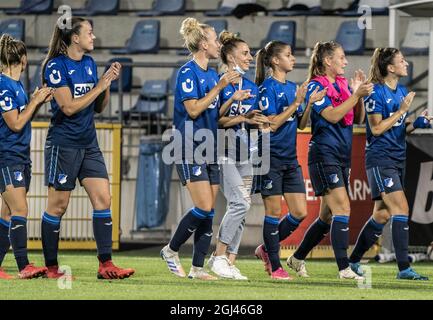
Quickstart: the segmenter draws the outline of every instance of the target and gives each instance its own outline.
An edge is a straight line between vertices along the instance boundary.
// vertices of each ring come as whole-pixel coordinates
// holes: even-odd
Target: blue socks
[[[198,228],[202,221],[206,219],[210,212],[205,211],[198,208],[194,207],[183,217],[178,226],[169,244],[170,249],[178,253],[180,246],[184,244],[196,230]]]
[[[292,232],[296,230],[299,225],[302,221],[301,219],[298,219],[294,217],[289,213],[279,222],[278,231],[279,229],[279,240],[280,242],[287,238]]]
[[[10,238],[10,242],[12,246],[15,257],[18,267],[19,271],[23,270],[29,263],[27,253],[27,219],[23,217],[17,216],[12,216],[11,219],[9,232]]]
[[[304,260],[312,249],[321,242],[330,230],[330,226],[319,218],[317,218],[310,226],[306,232],[302,241],[298,248],[294,253],[294,257],[299,260]]]
[[[272,268],[272,272],[277,270],[278,268],[282,267],[280,262],[279,251],[280,247],[279,240],[280,242],[279,231],[279,219],[274,217],[269,216],[265,216],[263,228],[263,235],[265,247],[268,254],[269,258]]]
[[[208,214],[206,218],[202,220],[200,225],[197,228],[194,235],[194,241],[193,256],[192,265],[196,267],[203,267],[204,265],[205,257],[207,254],[210,246],[213,233],[212,226],[213,222],[214,210],[213,208]]]
[[[393,215],[392,218],[392,222],[391,226],[392,232],[392,238],[396,256],[398,267],[400,271],[404,270],[410,267],[408,255],[409,233],[408,216],[404,215]]]
[[[353,263],[359,263],[366,251],[368,251],[371,247],[378,239],[382,233],[385,224],[379,224],[371,217],[366,223],[360,233],[352,253],[349,260]]]
[[[349,267],[349,260],[347,256],[347,252],[349,240],[349,216],[338,215],[340,216],[333,216],[331,227],[331,242],[334,252],[337,264],[340,271]]]
[[[93,228],[94,236],[96,241],[98,254],[98,258],[101,263],[111,260],[112,248],[112,226],[111,209],[107,209],[103,210],[93,210]]]
[[[50,215],[46,212],[44,212],[42,218],[41,226],[42,234],[42,239],[43,251],[46,267],[59,265],[57,259],[58,253],[58,247],[60,232],[60,228],[61,218],[59,217]]]
[[[0,267],[2,263],[6,254],[9,249],[10,245],[9,234],[10,222],[0,218]]]

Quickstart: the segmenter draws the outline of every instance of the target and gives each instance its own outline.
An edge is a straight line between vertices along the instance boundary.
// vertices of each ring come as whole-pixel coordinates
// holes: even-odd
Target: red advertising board
[[[359,133],[353,135],[352,158],[352,167],[350,179],[350,186],[349,195],[351,202],[350,233],[350,238],[349,245],[355,244],[358,234],[367,220],[371,215],[374,203],[371,199],[368,183],[365,170],[365,133]],[[308,133],[299,133],[297,140],[297,153],[299,162],[302,168],[307,194],[307,205],[308,215],[298,228],[289,238],[282,242],[282,245],[297,245],[301,242],[306,231],[311,223],[318,217],[320,204],[320,200],[314,196],[314,194],[308,172],[308,144],[312,135]],[[287,207],[286,201],[282,200],[282,215],[290,211]],[[325,245],[330,244],[329,235],[320,244]]]

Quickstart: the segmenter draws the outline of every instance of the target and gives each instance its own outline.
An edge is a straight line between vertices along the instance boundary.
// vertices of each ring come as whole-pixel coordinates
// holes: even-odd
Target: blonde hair
[[[206,29],[214,28],[206,24],[200,23],[197,19],[193,18],[186,18],[182,23],[180,30],[180,34],[181,34],[184,40],[184,46],[192,53],[199,51],[199,46],[201,41],[207,41]]]
[[[238,43],[246,43],[245,41],[238,37],[238,35],[233,33],[226,30],[223,30],[219,35],[219,40],[222,45],[221,50],[221,59],[223,63],[227,65],[228,64],[227,55],[231,53],[237,46]]]
[[[4,67],[10,68],[10,66],[20,64],[22,57],[27,55],[26,46],[21,40],[15,39],[8,34],[3,34],[0,39],[0,57],[1,69],[4,70]]]
[[[388,65],[392,65],[395,57],[400,51],[395,48],[376,48],[371,59],[371,65],[369,71],[368,81],[374,83],[384,83],[384,79],[388,74],[388,68],[387,70]]]
[[[330,41],[328,42],[317,42],[314,47],[310,61],[310,64],[308,74],[308,81],[309,81],[316,76],[324,75],[326,71],[325,69],[324,60],[327,57],[332,57],[336,49],[341,48],[340,44],[334,41]]]

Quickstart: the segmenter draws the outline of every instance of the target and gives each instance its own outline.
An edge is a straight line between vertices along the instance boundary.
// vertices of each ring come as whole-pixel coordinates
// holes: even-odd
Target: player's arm
[[[306,126],[311,112],[312,107],[314,103],[321,100],[325,97],[327,90],[326,88],[320,91],[319,92],[319,87],[316,87],[310,96],[306,107],[298,123],[298,128],[301,130],[305,129]]]
[[[27,105],[25,109],[20,113],[17,107],[7,112],[2,113],[2,116],[7,125],[12,131],[16,132],[20,132],[24,127],[31,119],[34,113],[42,104],[51,100],[52,99],[53,89],[48,87],[44,87],[40,89],[36,89],[32,96],[31,101]],[[8,97],[11,99],[13,97]]]
[[[364,101],[363,99],[359,99],[357,104],[355,107],[355,112],[354,123],[355,123],[359,125],[363,124],[365,121],[366,114],[364,106]]]
[[[192,119],[196,119],[202,112],[204,112],[215,99],[219,95],[220,91],[224,89],[229,83],[239,78],[239,72],[231,71],[224,74],[220,79],[216,86],[213,87],[203,98],[199,99],[190,99],[183,102],[186,110],[188,114]]]
[[[109,87],[97,97],[95,101],[95,105],[94,110],[98,113],[102,113],[108,104],[110,100],[110,87]],[[122,66],[119,62],[115,62],[113,63],[112,63],[108,71],[106,72],[112,72],[114,77],[113,81],[118,79],[121,71]]]

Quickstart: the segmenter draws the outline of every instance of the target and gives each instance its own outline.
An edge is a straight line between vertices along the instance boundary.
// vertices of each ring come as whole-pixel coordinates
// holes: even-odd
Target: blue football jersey
[[[243,76],[241,90],[245,90],[250,89],[252,97],[242,101],[234,101],[227,111],[225,116],[229,117],[233,117],[247,113],[253,110],[258,110],[258,88],[256,84]],[[248,159],[250,156],[250,152],[251,144],[249,133],[250,128],[248,124],[244,124],[244,130],[242,130],[242,125],[239,124],[226,129],[233,129],[236,133],[236,141],[234,141],[236,148],[236,161],[246,161],[245,156],[241,156],[241,150],[245,150],[248,152],[244,153]],[[239,88],[239,84],[230,84],[221,91],[220,95],[221,107]],[[234,157],[226,152],[226,156]]]
[[[366,167],[369,168],[376,166],[384,166],[389,165],[404,166],[404,162],[406,158],[406,124],[405,126],[406,113],[393,125],[393,127],[378,137],[373,136],[368,120],[367,119],[366,132],[367,136],[366,147]],[[398,85],[394,91],[385,84],[375,84],[373,92],[370,96],[365,99],[365,107],[367,115],[379,114],[382,115],[382,119],[387,119],[400,109],[400,105],[407,94],[407,90],[404,86]]]
[[[328,122],[325,118],[321,116],[321,112],[333,104],[327,95],[323,99],[314,103],[310,114],[312,135],[309,145],[308,163],[322,163],[330,165],[337,165],[346,167],[350,167],[351,163],[351,157],[353,130],[353,126],[345,126],[341,124],[341,121],[335,124]],[[308,104],[311,95],[318,86],[320,91],[323,90],[323,86],[315,81],[311,81],[308,85],[308,89],[304,103]],[[340,91],[338,85],[334,83],[334,86],[336,90]]]
[[[47,141],[51,142],[56,145],[74,148],[80,148],[93,147],[97,145],[96,131],[94,120],[94,101],[89,106],[72,116],[68,116],[64,114],[54,98],[51,102],[51,108],[52,114],[50,127],[48,132]],[[96,64],[90,56],[84,55],[80,61],[75,61],[65,55],[61,55],[48,61],[44,74],[44,78],[48,86],[53,88],[68,87],[74,99],[81,97],[94,88],[98,81],[97,70]]]
[[[297,85],[293,82],[289,81],[282,83],[272,77],[268,77],[259,88],[259,106],[263,114],[267,116],[277,115],[281,113],[291,105],[295,101]],[[291,165],[292,164],[297,164],[296,144],[297,136],[298,118],[302,116],[303,113],[302,104],[285,123],[279,127],[277,131],[270,133],[270,153],[272,158],[277,159],[283,164]]]
[[[30,156],[31,126],[30,120],[20,132],[15,132],[10,129],[3,118],[3,114],[17,109],[19,113],[24,111],[28,103],[28,98],[20,81],[16,81],[3,74],[0,74],[0,108],[2,116],[0,118],[0,165],[5,166],[17,164],[27,164],[31,163]]]
[[[207,146],[208,142],[202,133],[208,133],[213,140],[213,145],[214,151],[212,156],[205,153],[202,154],[214,160],[211,162],[216,162],[217,146],[217,133],[220,101],[218,95],[205,111],[202,112],[196,119],[192,119],[189,115],[183,103],[188,100],[199,100],[206,96],[209,91],[218,83],[219,79],[217,72],[211,68],[204,70],[192,59],[180,68],[177,75],[174,104],[174,117],[173,121],[174,127],[182,136],[182,159],[179,159],[179,155],[176,155],[176,160],[192,160],[193,154],[197,147],[203,144]],[[200,132],[196,135],[197,131],[201,129],[205,129]]]

